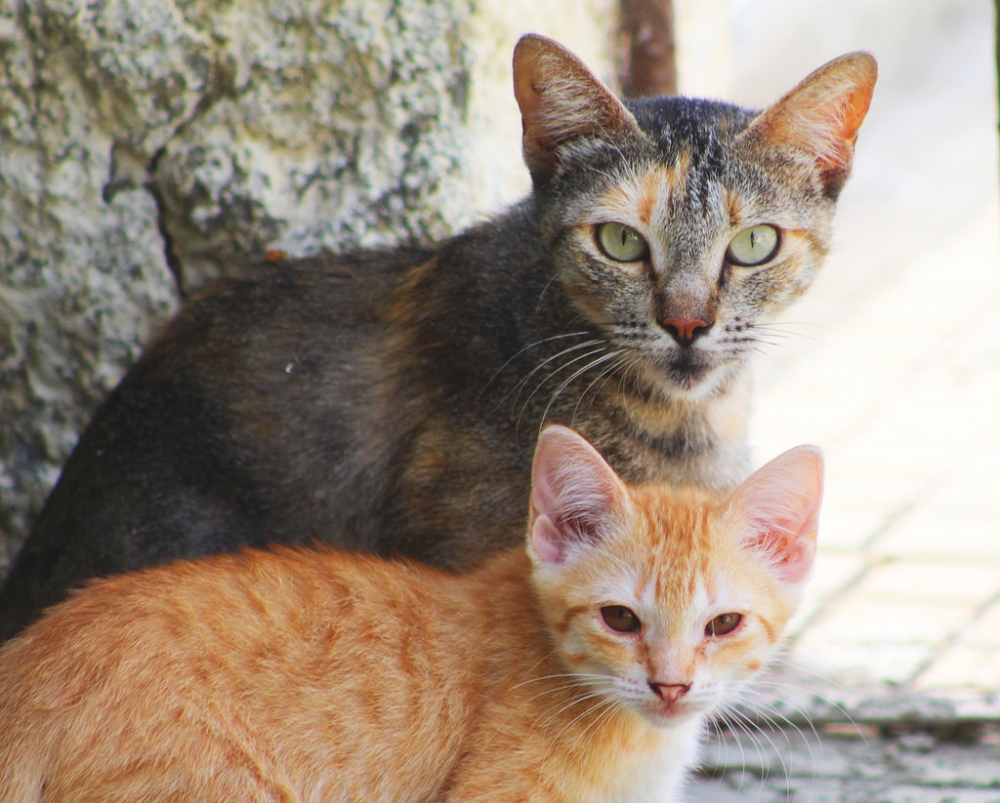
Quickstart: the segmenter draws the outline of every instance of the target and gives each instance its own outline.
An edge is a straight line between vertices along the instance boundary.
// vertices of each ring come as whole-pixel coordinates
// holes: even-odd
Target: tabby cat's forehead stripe
[[[670,205],[676,194],[683,194],[687,177],[682,165],[675,164],[671,166],[655,165],[643,173],[628,178],[610,186],[596,200],[584,222],[589,223],[605,222],[611,220],[644,227],[655,225],[658,219]]]
[[[744,202],[740,193],[731,189],[727,189],[724,198],[725,206],[730,224],[734,228],[739,226],[743,218]]]

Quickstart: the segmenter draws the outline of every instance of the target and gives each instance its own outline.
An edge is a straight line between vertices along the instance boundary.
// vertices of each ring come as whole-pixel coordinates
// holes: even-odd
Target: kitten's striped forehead
[[[640,514],[632,536],[636,549],[647,556],[645,564],[650,570],[649,579],[653,585],[652,592],[656,599],[681,601],[695,598],[711,573],[711,561],[714,551],[712,540],[712,527],[716,504],[707,494],[692,489],[675,495],[664,496],[661,489],[638,488],[634,492]]]

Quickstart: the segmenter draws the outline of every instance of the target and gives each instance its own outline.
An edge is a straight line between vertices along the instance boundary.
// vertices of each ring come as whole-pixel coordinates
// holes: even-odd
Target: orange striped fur
[[[351,553],[282,548],[185,561],[97,582],[56,607],[0,651],[0,786],[8,803],[143,801],[660,801],[676,800],[696,755],[703,721],[768,659],[795,604],[812,556],[821,479],[821,458],[811,447],[791,451],[757,472],[730,499],[717,500],[700,491],[625,486],[586,440],[561,426],[543,432],[535,456],[528,545],[501,553],[465,576]],[[610,605],[630,608],[642,624],[627,634],[610,628],[603,612]],[[730,636],[707,636],[706,623],[731,612],[744,617]],[[688,684],[683,695],[657,694],[655,684]]]

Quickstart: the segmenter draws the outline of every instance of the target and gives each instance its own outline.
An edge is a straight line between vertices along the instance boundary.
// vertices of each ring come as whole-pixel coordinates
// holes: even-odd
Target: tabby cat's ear
[[[562,149],[582,139],[618,140],[628,132],[637,133],[641,132],[634,117],[610,89],[591,73],[579,58],[557,42],[542,36],[531,34],[522,37],[515,48],[513,59],[514,93],[522,115],[524,161],[535,180],[548,178],[558,165]]]
[[[628,504],[626,489],[613,470],[599,453],[579,434],[563,426],[553,425],[543,430],[538,439],[534,458],[529,523],[529,551],[538,562],[548,564],[562,563],[575,547],[599,542],[611,532],[615,523]]]
[[[757,470],[735,492],[729,504],[727,514],[743,542],[763,557],[784,582],[797,584],[806,578],[815,557],[818,520],[823,484],[823,460],[820,450],[813,446],[799,446],[784,453]]]
[[[774,105],[758,116],[741,136],[761,146],[775,149],[795,160],[813,165],[818,169],[828,194],[835,196],[848,176],[858,131],[868,111],[877,77],[877,63],[869,53],[855,52],[834,59],[812,73]]]

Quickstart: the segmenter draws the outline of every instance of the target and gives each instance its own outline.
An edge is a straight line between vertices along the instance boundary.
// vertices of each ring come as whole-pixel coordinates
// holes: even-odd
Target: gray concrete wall
[[[320,249],[437,239],[519,197],[529,184],[520,160],[520,124],[510,88],[510,58],[516,38],[530,30],[553,36],[575,50],[605,79],[611,80],[616,0],[475,3],[471,0],[229,0],[6,0],[0,9],[0,570],[19,544],[89,416],[138,355],[149,336],[176,310],[185,293],[247,258],[277,247],[297,256]]]

